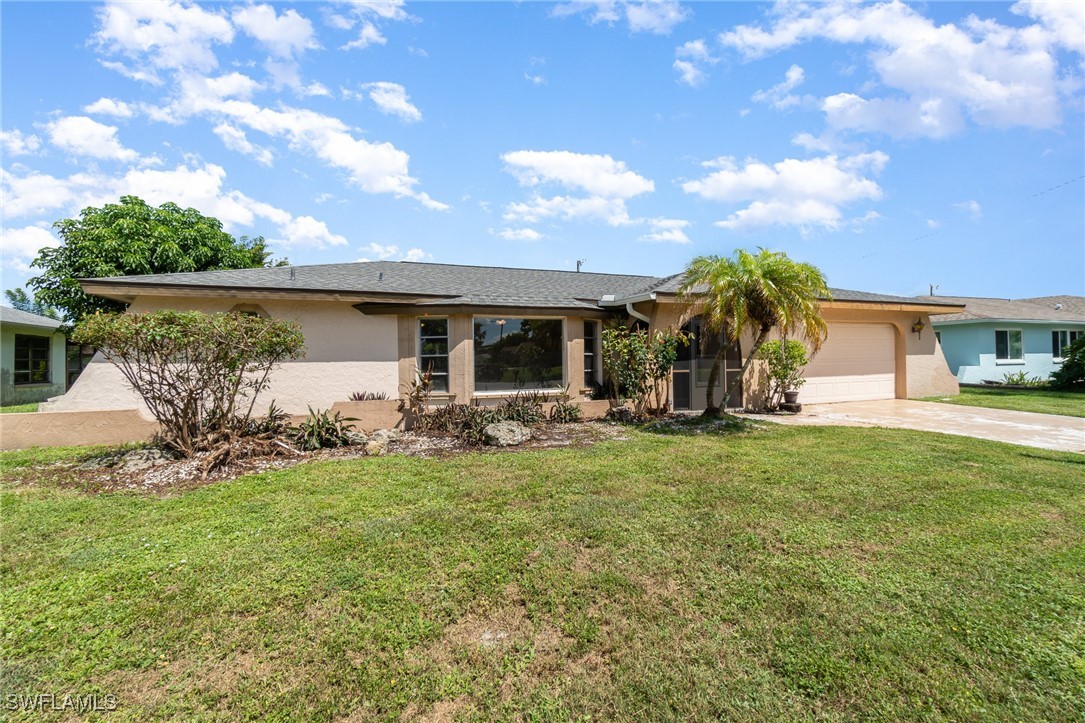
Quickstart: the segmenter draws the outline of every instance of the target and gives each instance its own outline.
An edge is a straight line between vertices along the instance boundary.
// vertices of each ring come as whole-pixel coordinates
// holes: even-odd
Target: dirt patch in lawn
[[[167,460],[143,469],[127,469],[120,465],[108,466],[101,457],[80,458],[44,465],[5,470],[3,483],[15,487],[57,487],[75,489],[93,494],[118,491],[168,495],[261,472],[279,470],[314,461],[364,458],[368,456],[364,444],[312,452],[296,451],[247,457],[215,469],[204,477],[202,473],[203,455],[181,460]],[[566,424],[544,424],[534,428],[534,437],[523,445],[502,448],[469,446],[451,435],[433,435],[408,432],[389,442],[386,454],[430,458],[443,458],[471,452],[497,454],[569,447],[587,447],[604,440],[625,438],[626,429],[617,424],[601,422],[579,422]]]

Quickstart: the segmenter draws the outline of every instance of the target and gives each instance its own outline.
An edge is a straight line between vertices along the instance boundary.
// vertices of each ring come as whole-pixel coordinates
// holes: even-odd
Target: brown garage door
[[[800,390],[800,401],[805,404],[886,399],[895,398],[895,334],[892,326],[887,324],[858,324],[837,323],[829,325],[829,335],[821,350],[803,372],[807,383]]]

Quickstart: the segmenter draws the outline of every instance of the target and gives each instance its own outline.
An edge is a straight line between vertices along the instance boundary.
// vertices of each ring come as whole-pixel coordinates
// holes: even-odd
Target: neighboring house
[[[988,381],[1000,381],[1008,374],[1022,373],[1045,380],[1062,364],[1062,350],[1070,343],[1085,333],[1085,296],[1053,296],[1019,299],[925,296],[916,298],[924,302],[945,302],[958,304],[965,307],[962,312],[934,315],[931,319],[950,369],[961,383],[978,384]]]
[[[61,321],[0,305],[0,404],[7,405],[41,402],[64,393],[66,386],[66,337],[57,330]]]
[[[306,357],[277,369],[260,407],[273,400],[290,413],[304,413],[308,406],[324,409],[356,392],[382,392],[396,399],[419,368],[431,370],[437,391],[433,400],[488,403],[524,389],[560,390],[567,387],[574,400],[585,400],[601,379],[601,323],[615,317],[636,319],[652,328],[700,327],[675,296],[681,276],[658,277],[399,262],[375,262],[90,279],[80,282],[87,293],[128,303],[131,313],[171,308],[212,312],[234,310],[299,321],[306,340]],[[824,348],[807,370],[801,401],[815,402],[912,397],[956,393],[958,387],[931,335],[912,332],[917,321],[929,326],[929,313],[961,310],[952,304],[834,289],[832,300],[821,305],[830,331]],[[50,411],[131,408],[139,405],[117,370],[98,356],[64,397],[50,404]],[[703,409],[709,368],[719,340],[701,335],[675,367],[671,401],[676,409]],[[721,386],[733,377],[753,339],[747,337],[731,348]],[[751,405],[760,391],[754,378],[747,389],[739,389],[729,406]]]

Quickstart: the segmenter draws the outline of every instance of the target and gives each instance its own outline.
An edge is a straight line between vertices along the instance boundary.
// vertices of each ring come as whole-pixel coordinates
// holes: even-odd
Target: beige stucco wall
[[[138,297],[130,307],[130,312],[145,312],[163,308],[204,311],[210,313],[230,310],[239,304],[257,304],[273,318],[294,320],[300,323],[305,338],[306,354],[302,360],[285,363],[272,374],[270,388],[258,397],[256,409],[262,411],[273,401],[290,414],[304,414],[310,405],[315,409],[327,409],[337,402],[347,401],[354,392],[383,392],[394,400],[399,394],[399,358],[395,317],[362,315],[347,302],[226,299],[208,299],[173,297]],[[64,396],[42,408],[49,411],[67,411],[105,409],[145,409],[141,399],[129,388],[118,368],[97,356]]]

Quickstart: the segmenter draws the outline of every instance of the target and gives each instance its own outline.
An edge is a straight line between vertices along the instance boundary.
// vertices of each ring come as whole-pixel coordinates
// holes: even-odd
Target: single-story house
[[[232,310],[296,320],[305,334],[306,358],[281,365],[260,407],[273,400],[289,413],[304,413],[308,406],[325,409],[357,392],[383,393],[397,399],[419,369],[431,370],[437,392],[433,401],[481,402],[500,399],[524,388],[555,391],[567,388],[574,401],[586,400],[602,379],[600,352],[601,323],[615,317],[637,320],[652,329],[685,328],[697,333],[700,320],[675,298],[682,275],[663,277],[403,262],[371,262],[89,279],[80,282],[87,293],[124,302],[133,313],[169,308],[215,312]],[[931,334],[912,331],[917,325],[929,326],[929,314],[961,310],[956,304],[835,289],[821,307],[830,332],[823,349],[807,369],[801,402],[818,402],[915,397],[956,393],[959,388]],[[140,406],[115,367],[99,358],[92,362],[65,396],[49,404],[50,411],[131,408]],[[720,340],[700,335],[674,369],[671,401],[675,409],[701,409],[705,404],[708,370]],[[746,337],[731,347],[722,384],[732,379],[753,339]],[[753,379],[729,401],[732,408],[751,404],[759,392]]]
[[[1017,299],[930,296],[916,297],[923,302],[943,301],[964,306],[964,311],[931,315],[931,321],[950,369],[961,383],[978,384],[988,381],[1000,381],[1008,374],[1022,373],[1045,380],[1062,365],[1062,350],[1085,332],[1085,297],[1065,295]]]
[[[64,393],[66,386],[66,336],[57,329],[62,325],[58,320],[0,305],[0,405],[11,405],[39,402]]]

